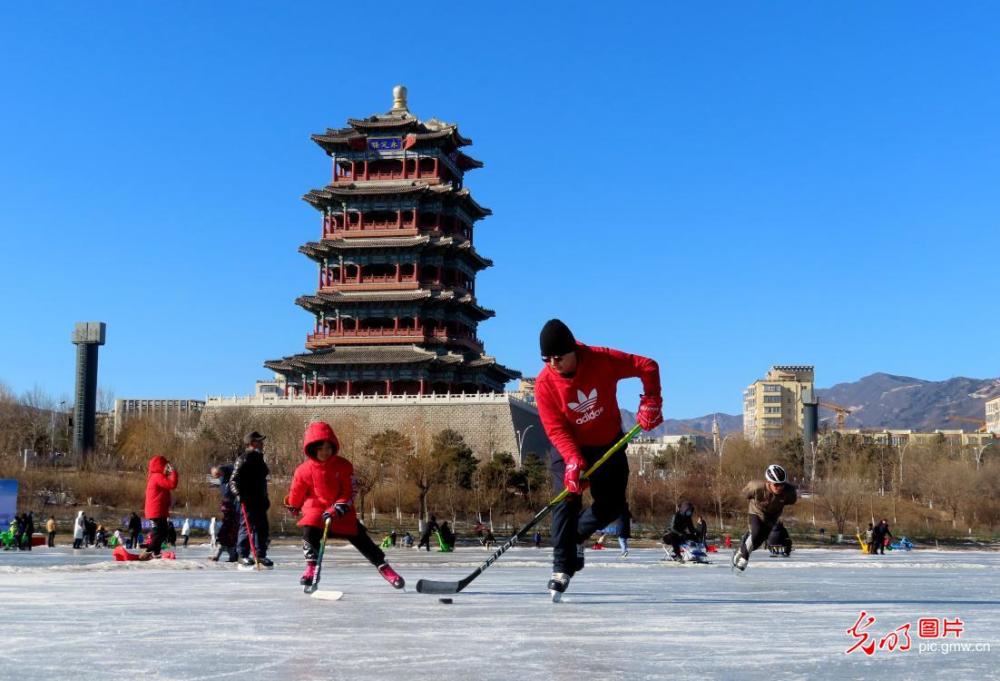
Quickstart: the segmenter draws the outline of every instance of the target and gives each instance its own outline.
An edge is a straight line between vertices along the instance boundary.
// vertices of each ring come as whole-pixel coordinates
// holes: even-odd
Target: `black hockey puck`
[[[451,604],[453,603],[453,599],[451,598],[439,598],[438,601],[443,604]]]

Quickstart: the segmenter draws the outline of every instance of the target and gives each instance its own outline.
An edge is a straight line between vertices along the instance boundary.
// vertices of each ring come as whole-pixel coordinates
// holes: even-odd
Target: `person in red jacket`
[[[297,524],[303,528],[303,549],[306,561],[306,568],[299,582],[306,587],[313,583],[325,521],[330,521],[328,536],[345,538],[369,560],[393,587],[400,589],[404,587],[404,579],[386,562],[384,552],[372,541],[364,526],[357,517],[354,505],[353,464],[339,455],[340,444],[331,426],[324,422],[314,422],[307,427],[303,443],[303,452],[306,458],[295,470],[290,490],[284,501],[285,506],[293,515],[302,516]]]
[[[153,527],[149,547],[143,558],[160,557],[162,544],[166,538],[169,511],[171,504],[171,491],[177,488],[178,480],[178,473],[164,456],[156,455],[151,458],[148,465],[148,475],[146,491],[144,512],[146,517],[152,522]]]
[[[618,518],[624,511],[629,470],[625,448],[615,454],[585,482],[581,483],[580,476],[623,436],[620,411],[617,401],[617,383],[624,378],[639,377],[644,385],[636,419],[643,430],[651,430],[662,422],[662,405],[659,369],[655,360],[607,348],[593,347],[577,342],[569,328],[561,320],[553,319],[545,324],[540,334],[541,355],[545,365],[536,380],[536,401],[540,418],[549,440],[556,448],[549,461],[555,493],[567,489],[570,495],[554,508],[552,513],[553,573],[548,586],[554,600],[559,600],[573,575],[583,568],[584,544],[593,533]],[[582,511],[582,491],[589,485],[593,501],[591,506]]]

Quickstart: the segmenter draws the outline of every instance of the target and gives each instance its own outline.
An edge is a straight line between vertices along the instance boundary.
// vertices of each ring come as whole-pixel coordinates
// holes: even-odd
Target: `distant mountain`
[[[844,423],[847,427],[884,428],[895,428],[931,431],[938,429],[963,429],[974,432],[975,424],[950,420],[946,417],[953,415],[979,420],[984,420],[985,401],[1000,394],[1000,379],[979,379],[958,377],[942,381],[931,381],[876,372],[855,382],[836,384],[830,388],[817,390],[820,401],[829,401],[853,410]],[[836,418],[832,411],[820,408],[821,423],[833,424]]]
[[[844,420],[847,428],[892,428],[931,431],[938,429],[963,429],[969,432],[976,430],[975,423],[949,420],[949,415],[981,420],[985,417],[984,401],[1000,395],[1000,378],[982,379],[958,377],[942,381],[932,381],[883,373],[875,373],[850,383],[841,383],[828,388],[817,389],[818,399],[849,408],[853,412]],[[668,419],[651,434],[658,436],[668,434],[686,434],[690,429],[711,434],[713,416],[718,419],[722,434],[742,431],[742,415],[717,413],[688,419]],[[835,426],[835,414],[832,410],[820,408],[821,425]],[[622,409],[623,428],[630,429],[635,423],[635,413]]]
[[[713,418],[717,418],[721,432],[724,435],[730,432],[742,432],[742,416],[719,413],[687,419],[665,419],[663,424],[649,434],[653,436],[690,434],[690,429],[711,435]],[[621,409],[623,428],[630,429],[635,423],[635,414],[625,409]]]

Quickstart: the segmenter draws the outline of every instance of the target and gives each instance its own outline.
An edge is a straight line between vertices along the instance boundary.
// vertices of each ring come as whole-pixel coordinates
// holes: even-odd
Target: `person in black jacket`
[[[127,524],[127,528],[129,533],[129,540],[126,548],[137,549],[139,545],[139,536],[142,531],[142,523],[137,513],[133,511],[129,517]]]
[[[430,539],[434,532],[438,531],[439,527],[434,515],[431,515],[429,521],[422,532],[418,543],[417,548],[425,547],[428,552],[430,551]]]
[[[870,549],[871,555],[880,554],[884,555],[885,544],[887,538],[892,536],[886,519],[883,519],[873,527],[873,538]]]
[[[255,431],[245,435],[244,442],[246,449],[236,460],[230,482],[230,489],[238,498],[239,529],[237,548],[240,558],[240,567],[245,569],[254,567],[258,564],[266,568],[272,568],[274,563],[266,557],[269,539],[269,524],[267,513],[270,506],[267,489],[269,470],[264,460],[263,448],[265,436]]]
[[[698,540],[699,543],[706,544],[707,542],[707,524],[703,516],[699,516],[696,525],[697,530],[699,535]]]
[[[684,501],[681,505],[679,511],[674,514],[670,525],[662,539],[664,546],[668,545],[673,549],[669,556],[672,560],[681,561],[680,546],[686,541],[697,541],[698,533],[693,523],[692,518],[695,506],[689,501]]]

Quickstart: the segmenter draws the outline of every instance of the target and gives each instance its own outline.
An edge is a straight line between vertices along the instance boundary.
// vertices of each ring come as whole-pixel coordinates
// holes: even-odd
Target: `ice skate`
[[[405,585],[405,580],[387,563],[382,563],[377,569],[384,579],[397,589],[403,589]]]
[[[315,577],[316,569],[316,561],[308,561],[304,572],[300,578],[299,583],[303,586],[312,586]]]
[[[570,581],[571,576],[565,573],[559,572],[554,572],[551,577],[548,586],[552,602],[556,603],[561,601],[562,595],[566,590]]]

